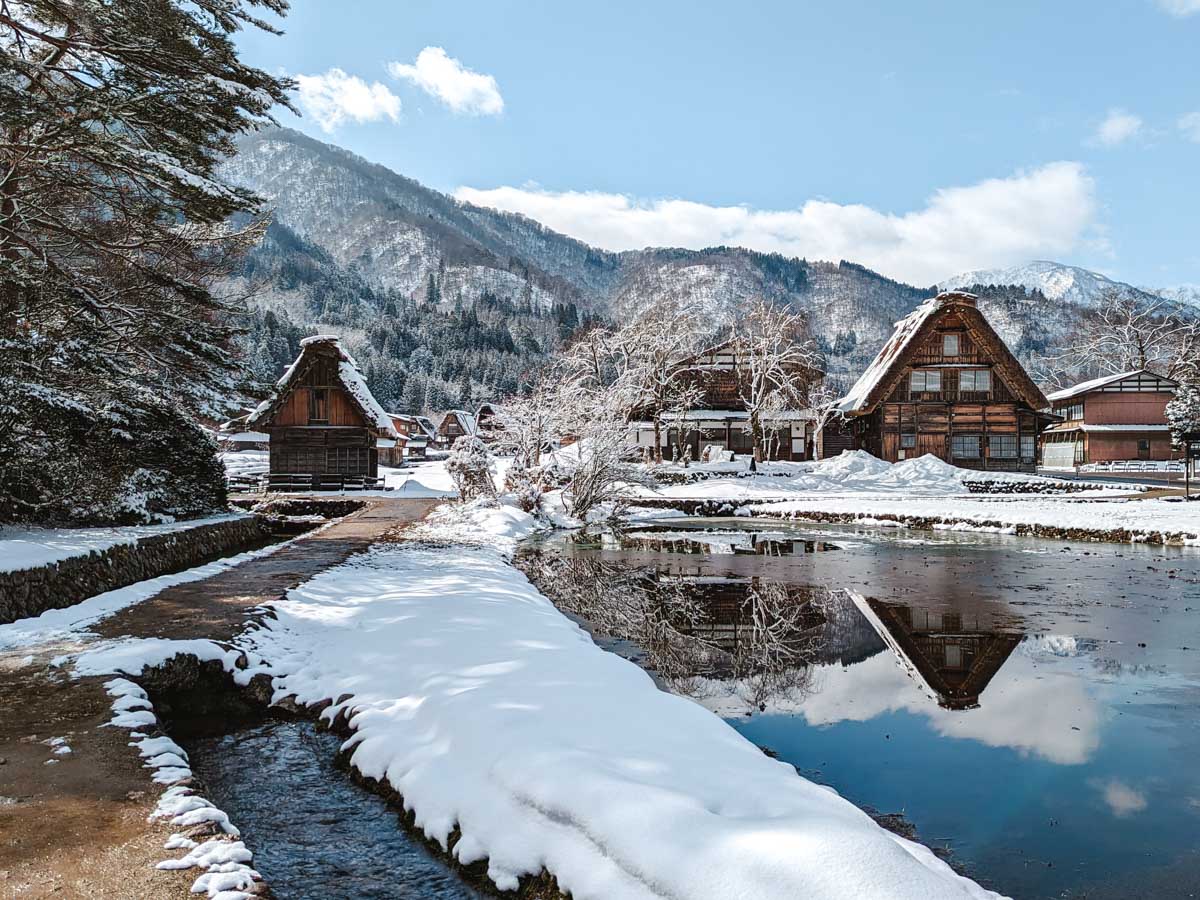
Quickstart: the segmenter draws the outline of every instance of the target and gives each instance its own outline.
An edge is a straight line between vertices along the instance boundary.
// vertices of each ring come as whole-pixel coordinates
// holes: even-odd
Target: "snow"
[[[160,861],[155,867],[164,870],[181,870],[195,868],[203,870],[193,883],[191,893],[204,895],[212,900],[250,900],[255,893],[255,883],[262,878],[250,865],[252,854],[241,841],[229,839],[238,837],[239,833],[226,814],[190,788],[192,776],[185,751],[167,737],[149,737],[140,732],[132,732],[138,738],[129,745],[138,748],[144,766],[152,770],[152,780],[167,787],[148,820],[166,819],[175,827],[215,829],[220,834],[200,843],[181,833],[172,834],[164,844],[166,850],[186,850],[185,856]],[[152,728],[158,724],[144,689],[129,679],[118,677],[105,682],[106,691],[113,700],[115,716],[107,725],[127,728],[140,727],[125,721],[130,716],[119,711],[135,703],[142,707],[138,714],[141,725]],[[208,642],[126,641],[125,646],[151,645],[158,649],[164,644],[195,644]],[[153,654],[142,659],[144,665],[154,664],[147,661]]]
[[[946,529],[1015,533],[1018,525],[1094,532],[1124,529],[1146,537],[1159,533],[1180,536],[1177,541],[1187,546],[1200,546],[1200,504],[1159,500],[1125,499],[1114,497],[1095,499],[1026,495],[1021,497],[989,498],[985,496],[959,497],[884,497],[822,497],[786,502],[746,506],[747,511],[769,517],[788,516],[802,517],[810,513],[830,513],[861,517],[862,522],[885,515],[944,519]]]
[[[1002,269],[969,271],[941,282],[937,287],[941,290],[968,288],[976,284],[989,285],[1018,285],[1028,290],[1039,289],[1049,300],[1062,301],[1089,306],[1097,305],[1106,295],[1114,291],[1123,295],[1137,294],[1139,290],[1129,285],[1116,281],[1096,272],[1047,260],[1036,260],[1023,265]]]
[[[120,544],[132,544],[147,537],[178,532],[243,517],[243,513],[229,513],[204,518],[154,525],[82,528],[36,528],[0,527],[0,572],[16,571],[59,562],[68,558],[102,552]]]
[[[379,476],[389,490],[387,496],[401,498],[423,497],[434,498],[452,498],[457,496],[457,491],[449,474],[446,469],[444,460],[427,460],[410,463],[401,468],[379,467]]]
[[[271,553],[299,538],[294,539],[218,560],[180,572],[160,576],[96,595],[67,608],[47,610],[38,616],[0,625],[0,651],[22,646],[31,646],[60,639],[71,633],[78,633],[89,625],[122,609],[143,601],[174,585],[201,580],[224,571],[245,561]]]
[[[838,409],[846,414],[866,411],[870,396],[892,367],[922,330],[927,321],[955,296],[943,293],[926,300],[905,317],[895,323],[895,332],[847,394],[838,402]]]
[[[769,463],[760,467],[761,474],[745,477],[716,477],[690,483],[631,489],[637,496],[682,499],[742,500],[795,499],[799,497],[865,495],[892,496],[937,496],[970,494],[967,482],[1005,484],[1029,483],[1044,485],[1052,482],[1044,478],[1017,473],[971,470],[955,467],[929,454],[892,464],[881,460],[862,450],[854,450],[822,461],[806,463]],[[1085,494],[1090,497],[1129,492],[1128,486],[1119,490],[1111,485],[1097,485]],[[691,471],[731,472],[730,464],[695,464]],[[745,476],[745,464],[735,464],[733,468]]]
[[[515,540],[535,527],[535,519],[513,508],[479,502],[441,511],[420,526],[417,543],[381,544],[299,586],[273,607],[278,617],[238,639],[249,665],[239,670],[237,650],[206,641],[122,640],[80,654],[75,673],[138,672],[182,651],[217,660],[243,681],[262,671],[272,675],[276,701],[291,696],[304,705],[330,701],[324,719],[346,712],[353,734],[345,745],[358,772],[391,783],[425,834],[445,847],[456,828],[461,835],[451,853],[464,864],[486,859],[488,876],[499,889],[516,889],[519,877],[546,869],[576,898],[840,898],[852,896],[933,898],[996,896],[955,873],[926,848],[884,830],[833,791],[801,778],[792,767],[766,756],[721,719],[690,700],[662,692],[638,666],[599,648],[507,562]],[[238,867],[236,841],[212,849],[173,839],[172,847],[188,851],[181,860],[210,867],[193,890],[247,890],[250,883],[220,879],[216,851]],[[172,787],[160,805],[171,821],[220,816],[187,789]],[[165,744],[154,744],[143,755],[168,762],[183,756]],[[117,679],[115,695],[144,699],[136,685]]]
[[[224,465],[228,477],[265,475],[269,469],[269,452],[258,450],[243,450],[235,452],[219,452],[219,458]]]

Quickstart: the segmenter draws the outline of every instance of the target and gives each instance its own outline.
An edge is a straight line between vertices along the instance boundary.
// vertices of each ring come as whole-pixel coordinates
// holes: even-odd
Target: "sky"
[[[279,121],[465,200],[529,215],[557,230],[605,248],[736,245],[816,259],[849,259],[922,287],[963,271],[1051,258],[1149,288],[1200,283],[1200,0],[1010,0],[1006,2],[709,2],[705,0],[611,0],[603,4],[506,0],[475,2],[294,0],[280,36],[247,31],[238,38],[246,61],[298,79],[297,116],[281,109]]]

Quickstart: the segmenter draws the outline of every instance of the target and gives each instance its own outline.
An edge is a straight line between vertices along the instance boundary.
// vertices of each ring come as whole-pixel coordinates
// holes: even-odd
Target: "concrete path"
[[[93,898],[185,898],[198,871],[166,872],[155,870],[153,864],[169,855],[161,846],[172,828],[146,820],[162,790],[153,784],[123,729],[102,727],[113,715],[101,678],[74,679],[49,664],[55,656],[81,648],[84,642],[47,645],[0,654],[0,898],[80,897]],[[367,507],[320,532],[204,580],[173,586],[90,627],[99,636],[231,639],[242,630],[248,609],[280,599],[287,591],[376,542],[393,538],[405,525],[423,518],[438,499],[371,499]],[[56,757],[45,741],[64,736],[73,752]]]

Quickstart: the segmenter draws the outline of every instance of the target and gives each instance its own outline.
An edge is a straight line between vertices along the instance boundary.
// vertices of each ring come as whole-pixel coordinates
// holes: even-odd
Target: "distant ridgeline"
[[[226,164],[226,176],[269,199],[276,222],[232,289],[243,293],[250,279],[263,288],[247,302],[251,311],[246,347],[260,377],[271,382],[296,354],[298,337],[319,332],[340,332],[384,406],[399,411],[460,406],[508,394],[579,326],[591,319],[621,322],[664,302],[692,308],[718,331],[751,297],[762,296],[807,312],[832,374],[848,382],[868,365],[900,319],[938,290],[899,283],[852,262],[817,262],[723,246],[703,250],[653,249],[615,253],[594,248],[525,217],[468,205],[342,150],[286,129],[271,129],[243,140],[240,153]],[[1073,332],[1090,312],[1085,306],[1018,287],[976,285],[982,310],[1026,367]]]

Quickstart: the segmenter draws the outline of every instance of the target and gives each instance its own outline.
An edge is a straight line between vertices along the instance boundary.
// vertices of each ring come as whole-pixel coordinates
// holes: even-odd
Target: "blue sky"
[[[813,258],[847,257],[922,285],[964,270],[1050,257],[1151,287],[1200,281],[1200,0],[759,3],[675,2],[326,2],[295,0],[282,37],[247,33],[241,43],[250,62],[303,77],[302,118],[283,115],[281,121],[462,198],[527,213],[557,229],[602,246],[743,244]]]

